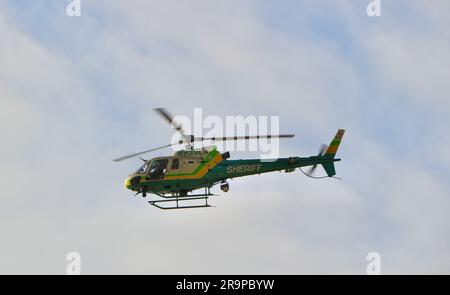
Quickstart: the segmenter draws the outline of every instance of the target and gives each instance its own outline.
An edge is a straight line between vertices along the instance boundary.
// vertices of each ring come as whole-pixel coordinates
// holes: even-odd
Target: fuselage
[[[144,191],[149,193],[162,194],[186,192],[205,187],[211,187],[218,183],[234,178],[277,171],[282,171],[291,172],[300,167],[321,164],[332,163],[340,160],[321,156],[280,158],[274,159],[255,159],[233,160],[224,159],[225,154],[221,154],[215,149],[207,152],[196,154],[176,154],[171,157],[165,157],[157,158],[147,161],[143,168],[130,176],[125,182],[126,187],[134,191]],[[159,168],[161,173],[156,173]]]

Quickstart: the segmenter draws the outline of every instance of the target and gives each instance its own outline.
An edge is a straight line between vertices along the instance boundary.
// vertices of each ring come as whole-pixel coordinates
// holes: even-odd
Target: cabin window
[[[179,167],[179,163],[180,165],[179,159],[174,159],[172,160],[171,169],[173,170],[177,170]]]

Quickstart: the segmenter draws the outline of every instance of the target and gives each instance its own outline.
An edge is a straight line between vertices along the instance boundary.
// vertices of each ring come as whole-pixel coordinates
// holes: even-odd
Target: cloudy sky
[[[67,17],[65,0],[0,0],[0,185],[0,274],[65,274],[67,252],[78,251],[82,258],[82,274],[366,274],[367,254],[374,251],[381,254],[382,274],[450,273],[450,122],[448,117],[450,85],[450,2],[446,0],[382,0],[381,17],[368,17],[365,0],[277,1],[252,0],[194,1],[81,0],[81,17]],[[124,178],[141,163],[137,159],[116,163],[110,160],[127,153],[166,144],[173,134],[171,128],[151,111],[163,105],[175,114],[192,116],[194,107],[201,107],[206,115],[279,115],[281,131],[296,133],[295,139],[282,142],[281,156],[314,155],[322,142],[328,142],[339,127],[347,130],[338,155],[344,160],[336,165],[338,174],[342,179],[311,180],[298,173],[275,173],[232,180],[230,191],[210,201],[218,207],[207,209],[160,211],[122,187]]]

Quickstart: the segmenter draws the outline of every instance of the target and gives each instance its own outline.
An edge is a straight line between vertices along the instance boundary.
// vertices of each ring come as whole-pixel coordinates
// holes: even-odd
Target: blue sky
[[[373,19],[366,15],[366,1],[224,1],[220,2],[202,1],[82,1],[82,17],[68,17],[65,13],[66,1],[16,1],[0,0],[0,33],[4,41],[0,46],[1,129],[4,139],[1,174],[3,193],[0,226],[7,242],[1,246],[0,273],[65,273],[65,253],[75,250],[82,254],[85,273],[365,273],[365,255],[372,250],[381,253],[384,273],[448,273],[450,269],[448,212],[450,149],[448,120],[450,59],[449,4],[445,1],[382,1],[382,15]],[[165,144],[172,137],[171,129],[150,110],[163,106],[178,115],[192,116],[194,107],[202,107],[207,115],[280,115],[281,130],[296,133],[296,139],[282,143],[282,156],[315,154],[322,141],[327,143],[338,128],[348,129],[338,156],[344,159],[336,168],[343,181],[327,180],[316,182],[296,174],[275,173],[233,181],[227,197],[217,199],[217,209],[166,214],[149,207],[145,200],[131,197],[122,185],[123,180],[140,162],[133,160],[118,164],[109,160],[123,154]],[[181,244],[185,245],[185,255],[172,260],[150,257],[147,252],[166,250],[171,253]],[[252,157],[256,154],[231,153],[233,157]],[[203,257],[199,249],[207,248]]]

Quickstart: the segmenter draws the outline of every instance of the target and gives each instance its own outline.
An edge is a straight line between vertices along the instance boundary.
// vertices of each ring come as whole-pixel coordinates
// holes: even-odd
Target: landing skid
[[[182,195],[178,193],[174,195],[168,196],[160,194],[156,194],[160,197],[165,199],[163,200],[155,200],[149,201],[149,204],[163,210],[180,209],[200,208],[211,207],[215,207],[208,204],[208,198],[211,196],[217,196],[210,192],[210,188],[205,186],[205,192],[200,194],[190,194]],[[204,204],[196,205],[183,205],[187,201],[193,201],[195,200],[204,200],[205,202]],[[167,203],[172,205],[166,206],[161,206],[162,203]]]

